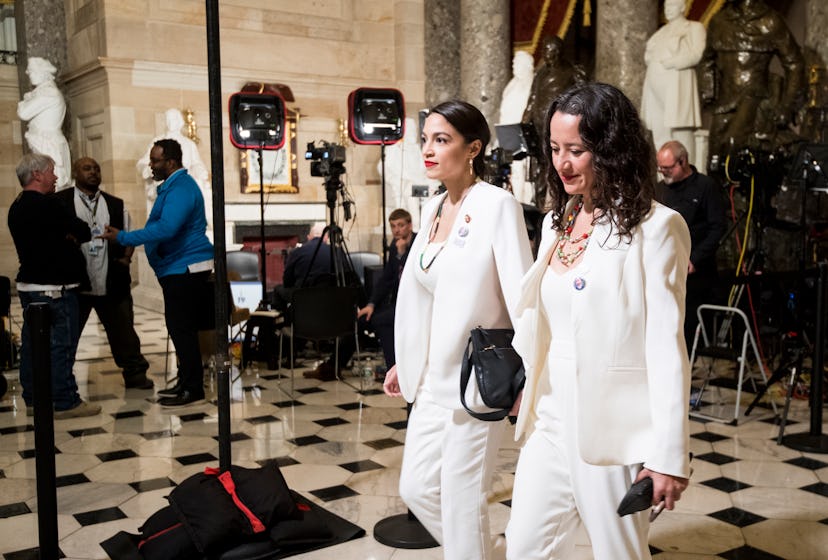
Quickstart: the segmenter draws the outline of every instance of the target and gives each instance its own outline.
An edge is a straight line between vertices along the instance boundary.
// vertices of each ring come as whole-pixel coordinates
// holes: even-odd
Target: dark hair
[[[601,209],[617,227],[620,235],[630,237],[633,229],[650,210],[655,188],[655,164],[653,151],[636,110],[630,100],[618,89],[608,84],[591,82],[572,86],[554,100],[546,113],[541,177],[542,189],[548,196],[548,209],[552,210],[553,228],[563,229],[564,211],[569,197],[552,163],[549,126],[552,116],[557,112],[580,116],[579,133],[585,148],[591,153],[595,180],[591,193],[592,201],[596,209]]]
[[[403,219],[409,223],[412,221],[412,217],[410,213],[406,210],[401,208],[397,208],[391,212],[388,218],[388,222]]]
[[[464,101],[455,99],[441,103],[432,108],[428,113],[436,113],[444,117],[463,137],[467,144],[477,140],[481,141],[481,148],[473,163],[474,172],[479,177],[484,176],[485,166],[484,161],[485,149],[489,142],[491,133],[486,119],[477,107]]]
[[[156,141],[153,147],[160,147],[162,150],[165,158],[176,162],[180,165],[182,165],[182,150],[179,142],[173,139],[165,138]]]

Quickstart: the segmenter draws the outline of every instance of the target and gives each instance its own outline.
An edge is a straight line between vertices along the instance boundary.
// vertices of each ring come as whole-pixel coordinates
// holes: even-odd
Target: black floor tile
[[[709,462],[714,464],[721,465],[727,464],[739,460],[729,456],[716,452],[707,453],[696,456],[693,458]]]
[[[7,518],[20,515],[31,513],[31,511],[25,502],[20,502],[16,503],[8,504],[4,505],[0,505],[0,518]]]
[[[91,481],[82,473],[77,473],[68,475],[60,476],[56,478],[56,487],[59,488],[74,485],[88,483]]]
[[[828,525],[828,518],[826,518],[821,520],[818,522],[826,525]]]
[[[714,518],[731,524],[741,528],[765,520],[766,518],[735,507],[734,507],[712,513],[707,515]]]
[[[710,442],[710,443],[717,442],[723,440],[730,439],[729,437],[711,432],[701,432],[699,433],[693,434],[689,437],[700,440]]]
[[[315,420],[313,422],[326,427],[344,424],[348,424],[349,422],[341,418],[333,417],[335,418],[329,418],[323,419]]]
[[[5,406],[0,406],[0,413],[13,412],[15,411],[15,407],[12,405],[7,405]]]
[[[101,453],[96,455],[102,462],[106,462],[130,458],[136,457],[139,455],[131,449],[126,449],[122,450]]]
[[[35,453],[36,454],[34,449],[29,449],[25,450],[22,450],[17,453],[22,457],[20,458],[26,459],[35,457]],[[55,446],[54,453],[55,454],[59,454],[62,452],[57,448]]]
[[[828,467],[828,463],[823,462],[815,459],[804,457],[798,457],[800,458],[791,459],[784,462],[789,464],[811,470],[816,470]]]
[[[280,468],[300,463],[298,461],[288,456],[284,456],[275,458],[256,461],[260,466],[265,466],[274,464]]]
[[[781,425],[781,418],[778,416],[774,416],[772,417],[760,419],[760,421],[774,425]],[[787,419],[785,423],[786,427],[800,423],[795,420]]]
[[[240,432],[236,433],[232,433],[230,436],[230,441],[233,442],[242,441],[251,439],[250,435]],[[219,436],[213,436],[213,440],[214,438],[218,442]]]
[[[135,491],[140,493],[166,488],[170,488],[175,486],[175,483],[168,478],[163,477],[135,482],[129,484]]]
[[[506,506],[511,508],[511,504],[512,500],[510,499],[506,500],[504,500],[500,502],[502,504]]]
[[[287,441],[295,445],[300,446],[305,446],[319,443],[323,443],[327,441],[325,439],[315,435],[305,436],[297,438],[289,439]]]
[[[29,432],[34,430],[33,424],[28,424],[26,425],[20,425],[0,428],[0,435],[7,435],[17,433],[22,433]]]
[[[403,445],[403,443],[391,438],[384,438],[382,439],[364,442],[368,446],[374,449],[379,450],[386,449],[394,447]]]
[[[649,546],[649,550],[651,555],[661,553],[659,552],[663,552],[662,550],[655,547],[651,545],[647,545]]]
[[[746,545],[720,554],[719,556],[728,560],[784,560],[786,559]]]
[[[261,416],[246,418],[245,421],[249,423],[254,425],[270,423],[282,421],[280,419],[272,415],[265,415]]]
[[[384,391],[379,389],[367,389],[365,390],[359,391],[360,394],[366,396],[376,395],[380,395],[384,393]]]
[[[362,408],[370,408],[366,404],[358,402],[351,403],[345,403],[336,406],[344,410],[352,410]]]
[[[260,375],[259,378],[267,380],[288,379],[288,377],[282,374],[275,373],[275,374]]]
[[[145,416],[144,412],[140,410],[135,410],[131,411],[127,411],[112,413],[111,416],[117,420],[122,419],[138,417]]]
[[[816,483],[800,488],[803,490],[821,495],[827,497],[828,497],[828,484],[821,482]]]
[[[249,385],[251,386],[246,386],[242,387],[242,391],[245,392],[264,391],[268,389],[259,385]]]
[[[390,422],[385,424],[385,426],[389,427],[396,430],[402,430],[407,428],[407,420],[401,420],[403,421]]]
[[[363,472],[385,468],[384,466],[370,460],[363,460],[359,461],[338,465],[354,473]]]
[[[88,428],[76,430],[71,430],[67,432],[74,437],[80,437],[93,435],[97,434],[108,433],[103,428],[99,427],[95,427],[91,428]]]
[[[327,392],[325,390],[318,387],[306,387],[308,388],[303,388],[295,390],[299,393],[304,394],[311,394],[323,392]]]
[[[177,414],[177,415],[181,422],[199,421],[209,416],[207,414],[202,412],[187,414]]]
[[[325,502],[331,501],[348,497],[359,495],[359,493],[344,485],[339,485],[331,487],[311,491],[310,493]]]
[[[217,458],[213,455],[209,453],[200,453],[198,454],[189,455],[185,456],[177,457],[174,459],[183,465],[190,465],[200,463],[210,462],[217,461]]]
[[[123,519],[127,517],[118,507],[112,507],[83,513],[74,514],[73,516],[81,526],[86,526],[114,520]]]
[[[732,479],[724,477],[717,478],[701,482],[702,484],[724,492],[730,493],[749,488],[753,485],[748,484]]]

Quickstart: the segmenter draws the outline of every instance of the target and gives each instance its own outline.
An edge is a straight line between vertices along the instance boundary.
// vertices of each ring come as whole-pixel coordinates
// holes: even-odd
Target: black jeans
[[[127,293],[121,296],[99,296],[79,294],[79,333],[83,329],[93,308],[105,330],[112,354],[116,365],[122,369],[122,373],[125,380],[143,377],[148,369],[149,364],[141,352],[141,345],[140,340],[134,328],[134,319],[133,302],[131,294]]]
[[[212,287],[208,281],[211,273],[205,272],[178,274],[158,278],[162,288],[165,306],[165,319],[168,332],[175,348],[179,363],[178,377],[183,389],[198,397],[203,397],[203,369],[197,331],[207,327],[205,318],[214,314]]]

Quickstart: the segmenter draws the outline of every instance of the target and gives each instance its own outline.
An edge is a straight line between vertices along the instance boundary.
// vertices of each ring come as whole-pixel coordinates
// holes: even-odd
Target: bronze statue
[[[530,95],[523,116],[523,122],[532,123],[538,133],[538,137],[542,137],[548,124],[544,122],[546,112],[554,99],[569,86],[585,81],[585,72],[579,67],[560,57],[563,46],[562,40],[556,36],[548,36],[544,38],[542,48],[543,60],[535,72]]]
[[[704,104],[712,106],[712,120],[710,130],[710,156],[717,155],[723,160],[730,148],[759,147],[769,150],[779,145],[778,131],[787,129],[797,108],[797,99],[804,80],[804,61],[799,48],[781,16],[762,0],[728,0],[725,6],[711,20],[708,29],[706,50],[701,63],[700,89]],[[785,73],[784,78],[770,74],[770,64],[777,56]]]

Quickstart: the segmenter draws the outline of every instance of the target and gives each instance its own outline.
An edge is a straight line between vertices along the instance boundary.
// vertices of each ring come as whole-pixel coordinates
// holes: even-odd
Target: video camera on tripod
[[[315,177],[323,177],[325,178],[338,177],[346,172],[344,165],[346,158],[346,151],[344,146],[338,144],[325,141],[321,141],[318,147],[315,142],[308,142],[305,154],[305,159],[311,162],[310,167],[311,175]]]

